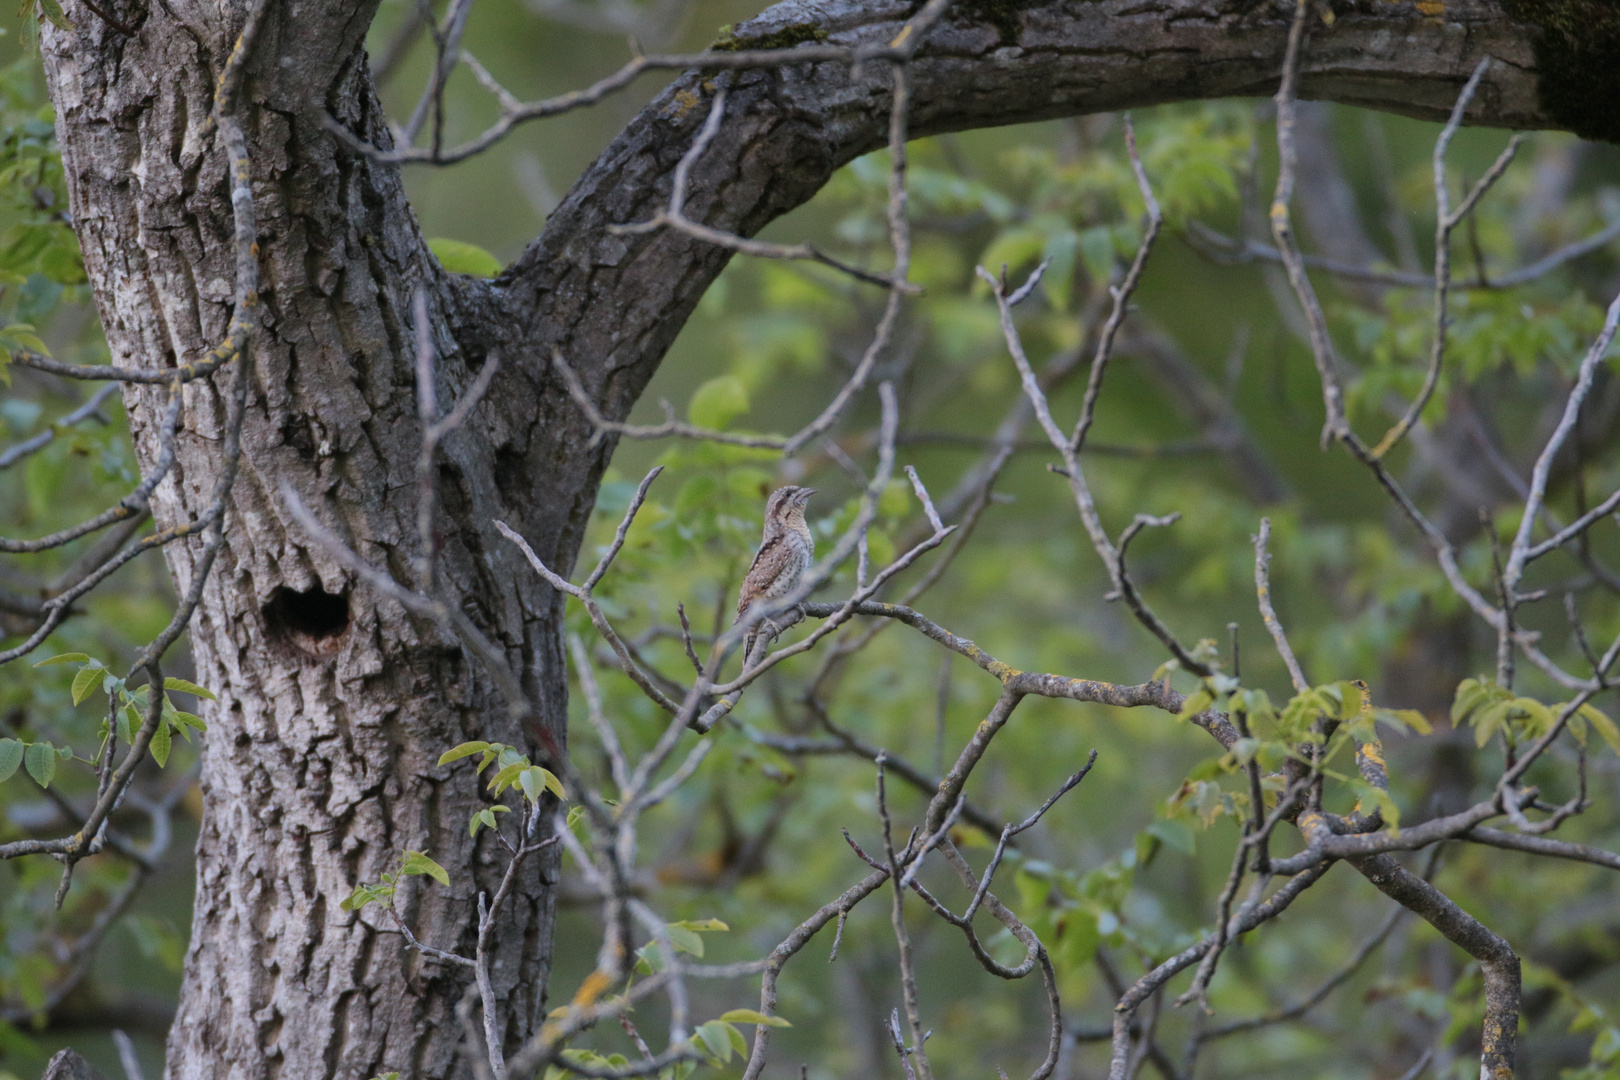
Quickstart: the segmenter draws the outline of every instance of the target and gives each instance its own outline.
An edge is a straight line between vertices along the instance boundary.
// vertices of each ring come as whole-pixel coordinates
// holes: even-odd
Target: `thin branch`
[[[1507,289],[1530,283],[1573,261],[1602,250],[1620,238],[1620,220],[1615,220],[1592,235],[1558,249],[1543,258],[1512,272],[1496,275],[1486,281],[1453,282],[1453,289],[1461,291],[1490,291]],[[1185,235],[1196,251],[1223,264],[1244,264],[1257,261],[1282,263],[1284,256],[1275,248],[1252,240],[1226,236],[1198,221],[1191,221]],[[1359,266],[1324,257],[1306,255],[1305,266],[1353,281],[1390,287],[1431,288],[1435,282],[1431,274]]]
[[[443,88],[461,54],[460,43],[472,5],[471,0],[453,0],[442,28],[435,26],[429,21],[428,26],[435,39],[436,57],[430,79],[407,122],[397,135],[399,145],[411,147],[418,137],[431,109],[435,115],[436,127],[432,154],[437,155],[441,149],[438,128],[442,125],[443,103]]]
[[[1286,636],[1286,632],[1277,617],[1272,603],[1269,579],[1269,566],[1270,556],[1267,550],[1270,534],[1270,520],[1262,517],[1258,533],[1254,538],[1255,556],[1255,580],[1258,605],[1263,621],[1288,671],[1296,694],[1305,692],[1310,686]]]
[[[1230,940],[1228,933],[1232,903],[1245,875],[1250,848],[1248,844],[1240,843],[1235,847],[1228,877],[1219,896],[1216,907],[1217,917],[1214,942],[1201,959],[1191,986],[1173,1004],[1179,1007],[1195,1000],[1205,1014],[1213,1012],[1208,1003],[1208,988]]]
[[[109,421],[101,412],[101,408],[109,397],[119,389],[115,384],[100,389],[87,401],[30,438],[0,452],[0,470],[6,469],[50,444],[58,434],[64,433],[83,421],[93,418],[105,425]]]
[[[897,1023],[893,1034],[903,1061],[908,1061],[907,1071],[911,1072],[908,1055],[916,1057],[916,1080],[932,1080],[932,1072],[925,1049],[926,1034],[923,1028],[918,1007],[916,975],[903,908],[906,885],[894,844],[886,795],[885,772],[885,754],[877,757],[877,802],[883,828],[884,847],[890,882],[893,886],[893,900],[891,908],[891,922],[898,949],[902,991],[902,1003],[905,1010],[912,1044],[908,1051],[900,1042]]]
[[[1098,339],[1080,415],[1068,444],[1076,456],[1083,450],[1086,437],[1094,421],[1095,408],[1116,335],[1125,318],[1130,298],[1139,284],[1149,256],[1162,224],[1162,214],[1147,177],[1138,152],[1133,124],[1127,112],[1123,122],[1125,143],[1135,179],[1146,208],[1143,238],[1124,278],[1118,286],[1110,286],[1113,306]],[[1017,302],[1009,296],[1008,307]]]
[[[1083,471],[1074,438],[1063,433],[1052,416],[1047,398],[1025,353],[1020,336],[1013,322],[1005,283],[980,266],[976,272],[990,285],[1000,313],[1000,325],[1009,351],[1019,372],[1024,391],[1042,428],[1063,460],[1062,474],[1067,478],[1084,526],[1109,575],[1113,594],[1124,600],[1138,621],[1159,639],[1184,670],[1201,677],[1212,673],[1208,666],[1194,658],[1140,596],[1102,522]],[[1152,234],[1145,238],[1133,268],[1142,265]],[[1123,312],[1125,294],[1122,288],[1115,296],[1115,312]],[[1093,376],[1100,379],[1096,365],[1106,361],[1106,353],[1100,353],[1094,360]],[[1078,426],[1075,433],[1084,435]]]
[[[369,144],[329,114],[324,118],[326,127],[352,149],[378,162],[452,164],[476,155],[496,144],[518,125],[594,105],[630,85],[644,73],[662,70],[743,70],[779,68],[831,61],[856,66],[871,62],[902,63],[911,59],[932,27],[937,23],[949,3],[932,0],[906,23],[892,41],[851,48],[833,45],[803,45],[788,49],[745,49],[683,54],[636,55],[614,73],[585,88],[548,99],[513,106],[502,99],[498,119],[476,137],[450,149],[405,147],[387,150]]]
[[[587,706],[587,717],[601,742],[609,761],[612,778],[621,795],[629,785],[629,765],[621,744],[613,727],[604,714],[601,694],[589,655],[577,634],[568,634],[567,643]]]
[[[663,423],[655,425],[636,425],[611,420],[603,415],[582,384],[578,375],[566,361],[559,350],[553,350],[552,363],[563,379],[567,392],[596,431],[593,439],[600,439],[603,434],[612,433],[626,438],[649,439],[676,437],[761,449],[783,449],[789,440],[778,436],[741,434],[700,427],[675,419],[673,406],[663,402],[666,418]]]
[[[1196,962],[1214,945],[1215,938],[1212,934],[1161,963],[1131,986],[1120,998],[1115,1007],[1112,1041],[1113,1051],[1108,1080],[1124,1080],[1131,1051],[1132,1023],[1136,1010],[1175,975]],[[1235,938],[1281,914],[1293,901],[1327,872],[1330,864],[1324,862],[1299,872],[1264,901],[1241,909],[1232,918],[1227,937]]]
[[[1524,511],[1503,572],[1503,588],[1510,596],[1514,595],[1531,551],[1530,536],[1546,493],[1552,464],[1575,427],[1581,409],[1594,384],[1597,366],[1602,361],[1620,326],[1620,295],[1617,295],[1608,308],[1602,329],[1583,358],[1575,385],[1571,390],[1559,421],[1533,466]]]
[[[1620,508],[1620,489],[1541,543],[1530,546],[1525,554],[1524,561],[1526,565],[1586,533],[1593,525]]]
[[[962,922],[970,923],[989,891],[990,885],[1002,859],[1009,841],[1015,836],[1033,827],[1060,798],[1079,784],[1087,775],[1095,763],[1098,753],[1094,748],[1090,753],[1086,764],[1082,769],[1074,773],[1032,814],[1022,822],[1015,825],[1010,822],[1002,829],[993,855],[968,906],[961,917]]]
[[[1459,835],[1458,839],[1504,849],[1584,862],[1620,871],[1620,854],[1587,845],[1537,836],[1529,836],[1478,826]]]
[[[679,713],[682,707],[662,691],[635,661],[621,637],[614,629],[592,595],[592,590],[601,579],[622,547],[629,528],[645,499],[648,488],[664,467],[656,466],[643,479],[615,534],[614,539],[582,586],[574,586],[549,569],[523,537],[501,520],[492,522],[499,532],[519,548],[535,571],[554,588],[579,600],[585,607],[594,627],[609,644],[618,658],[621,668],[647,696],[667,712]]]
[[[159,450],[151,465],[134,488],[115,505],[89,519],[63,530],[32,540],[17,540],[0,538],[0,552],[19,554],[37,553],[61,546],[113,524],[146,514],[149,508],[151,494],[172,468],[175,457],[175,437],[182,409],[181,383],[170,382],[167,399],[158,427]]]
[[[1446,175],[1445,156],[1451,142],[1462,122],[1467,108],[1492,61],[1487,55],[1481,59],[1460,93],[1448,121],[1436,142],[1433,154],[1433,173],[1437,215],[1434,275],[1434,326],[1429,364],[1421,389],[1408,408],[1371,451],[1374,457],[1381,458],[1397,445],[1421,415],[1438,385],[1443,363],[1448,325],[1451,282],[1450,240],[1453,229],[1474,210],[1479,200],[1504,172],[1515,156],[1524,136],[1515,133],[1506,148],[1453,213]]]
[[[827,254],[811,243],[784,245],[744,237],[691,220],[684,212],[691,172],[718,132],[725,106],[726,89],[716,89],[708,116],[692,145],[677,165],[673,178],[673,188],[668,205],[651,219],[631,224],[609,225],[609,231],[616,235],[644,234],[670,228],[699,240],[740,254],[785,261],[814,261],[864,282],[914,294],[921,291],[919,287],[903,281],[903,271],[897,267],[894,275],[881,275],[844,262]]]
[[[1485,985],[1485,1007],[1482,1027],[1481,1076],[1513,1076],[1520,1006],[1520,961],[1508,943],[1468,914],[1435,887],[1409,871],[1387,854],[1349,860],[1376,888],[1426,920],[1445,937],[1479,962]]]
[[[1279,172],[1270,212],[1272,233],[1294,291],[1307,321],[1312,353],[1322,387],[1325,415],[1321,441],[1324,450],[1331,439],[1344,437],[1349,431],[1337,369],[1338,364],[1320,303],[1310,283],[1293,231],[1289,206],[1293,194],[1297,156],[1294,133],[1296,94],[1301,51],[1310,9],[1309,0],[1296,0],[1294,17],[1289,34],[1280,84],[1275,98]]]

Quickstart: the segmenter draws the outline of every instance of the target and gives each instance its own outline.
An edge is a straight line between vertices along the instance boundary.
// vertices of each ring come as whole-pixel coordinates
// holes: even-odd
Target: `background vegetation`
[[[1496,638],[1464,611],[1415,533],[1347,454],[1320,452],[1321,389],[1276,265],[1215,259],[1209,231],[1258,238],[1275,167],[1268,102],[1230,101],[1137,114],[1142,160],[1168,220],[1104,394],[1088,455],[1093,490],[1115,536],[1138,513],[1181,516],[1131,547],[1134,579],[1185,642],[1209,638],[1231,672],[1234,622],[1244,686],[1292,696],[1255,608],[1251,533],[1271,518],[1275,603],[1313,684],[1362,678],[1380,707],[1420,710],[1427,724],[1383,733],[1402,821],[1458,808],[1487,794],[1504,756],[1503,733],[1451,730],[1457,683],[1494,671]],[[914,301],[879,374],[902,387],[902,456],[941,498],[985,453],[988,438],[1020,394],[992,300],[973,268],[1049,269],[1018,323],[1035,362],[1081,347],[1142,227],[1118,117],[1101,116],[927,140],[913,145]],[[1210,926],[1242,813],[1242,781],[1202,731],[1158,713],[1032,699],[998,741],[971,794],[996,819],[1021,820],[1097,749],[1097,768],[1010,854],[999,891],[1053,949],[1067,1020],[1080,1035],[1108,1028],[1112,979],[1127,981]],[[822,658],[792,661],[747,699],[694,780],[648,821],[642,838],[662,914],[729,925],[702,936],[708,960],[754,958],[862,871],[838,830],[877,848],[872,764],[858,755],[783,752],[791,735],[825,749],[835,740],[803,702]],[[109,1028],[129,1029],[155,1074],[189,919],[187,859],[193,745],[177,743],[165,769],[142,779],[143,800],[181,792],[165,857],[93,955],[85,949],[137,870],[112,853],[84,864],[59,914],[56,864],[39,859],[0,863],[0,1078],[37,1075],[49,1053],[69,1042],[114,1074]],[[1612,243],[1514,288],[1459,289],[1447,376],[1395,468],[1459,545],[1469,579],[1489,588],[1493,537],[1512,538],[1519,501],[1512,487],[1541,445],[1620,277]],[[600,492],[597,543],[605,543],[648,466],[666,465],[599,595],[610,615],[667,671],[684,665],[674,608],[683,603],[700,635],[722,629],[757,539],[764,494],[784,480],[813,484],[817,535],[831,538],[852,518],[859,486],[839,461],[869,457],[876,399],[860,401],[833,444],[794,457],[704,444],[625,442]],[[1134,684],[1160,671],[1164,651],[1117,606],[1045,444],[1030,424],[968,546],[918,608],[1016,666]],[[701,304],[635,417],[655,423],[661,396],[696,423],[740,430],[793,431],[846,380],[881,308],[880,291],[813,266],[736,259]],[[1526,962],[1521,1076],[1620,1076],[1620,919],[1613,871],[1453,843],[1440,852],[1435,881],[1514,945]],[[1477,972],[1429,927],[1408,918],[1344,984],[1301,1020],[1208,1044],[1199,1076],[1397,1077],[1431,1048],[1435,1075],[1473,1075],[1480,1012]],[[106,362],[76,254],[35,57],[22,50],[4,75],[0,304],[14,348],[37,330],[58,358]],[[1434,125],[1333,107],[1317,118],[1328,177],[1302,192],[1309,250],[1422,275],[1432,259]],[[652,79],[632,93],[520,133],[467,165],[407,173],[424,232],[514,258],[569,181],[655,90]],[[828,673],[838,727],[937,776],[997,696],[994,681],[903,628],[888,628],[855,660]],[[1458,283],[1487,283],[1620,220],[1615,149],[1535,134],[1455,243]],[[882,1026],[900,997],[886,903],[852,916],[834,965],[818,940],[783,980],[777,1062],[809,1062],[811,1077],[899,1075]],[[1165,1008],[1160,1039],[1178,1049],[1189,1032],[1302,999],[1383,926],[1391,905],[1348,873],[1227,954],[1211,995],[1214,1017]],[[975,964],[953,932],[918,911],[913,930],[931,1056],[953,1077],[1029,1070],[1044,1054],[1044,1009],[1036,986],[999,984]],[[1381,431],[1421,384],[1432,321],[1429,291],[1317,275],[1349,376],[1352,422]],[[0,511],[7,535],[42,535],[115,500],[136,475],[117,394],[3,477]],[[465,44],[524,99],[579,87],[623,62],[623,40],[514,4],[478,10]],[[1609,522],[1594,530],[1582,557],[1551,556],[1527,584],[1551,595],[1524,615],[1554,655],[1580,663],[1561,600],[1568,592],[1598,648],[1620,634],[1614,577],[1620,537]],[[84,651],[118,669],[172,610],[167,574],[154,556],[129,565],[36,655]],[[852,163],[813,204],[771,226],[768,238],[816,241],[860,266],[884,263],[886,162],[882,153]],[[70,668],[9,666],[0,677],[0,735],[92,753],[104,711],[73,703]],[[1620,385],[1606,372],[1552,502],[1567,521],[1620,485],[1615,435]],[[65,760],[47,794],[22,769],[0,786],[0,840],[61,827],[91,783]],[[89,400],[89,390],[15,367],[0,404],[0,447],[33,437]],[[1559,835],[1615,850],[1620,764],[1595,723],[1588,739],[1588,810]],[[605,706],[629,747],[656,740],[662,718],[627,680],[604,675]],[[580,905],[560,924],[556,987],[574,987],[594,963],[596,909]],[[0,566],[0,597],[36,595],[94,542]],[[750,8],[696,2],[662,43],[698,49]],[[1449,155],[1454,193],[1484,173],[1507,135],[1464,130]],[[884,497],[875,561],[912,539],[920,507],[902,482]],[[464,68],[449,86],[451,131],[478,131],[494,109]],[[408,113],[431,59],[419,46],[386,83],[393,115]],[[1572,794],[1573,743],[1532,774],[1556,803]],[[749,985],[701,983],[698,1015],[755,1004]],[[374,59],[388,54],[410,6],[388,3],[374,30]],[[1066,1075],[1095,1075],[1107,1061],[1106,1042],[1069,1047]],[[1054,411],[1072,418],[1084,388],[1084,365],[1051,391]],[[583,725],[570,741],[587,776],[606,772]],[[1529,668],[1518,690],[1548,702],[1567,697]],[[915,818],[924,796],[891,786],[901,819]],[[1337,179],[1353,202],[1335,217],[1323,209]],[[630,1042],[604,1029],[592,1045],[629,1052]],[[573,630],[594,648],[591,623],[575,608]],[[8,634],[27,619],[0,602]],[[1347,786],[1330,807],[1347,813],[1356,796]]]

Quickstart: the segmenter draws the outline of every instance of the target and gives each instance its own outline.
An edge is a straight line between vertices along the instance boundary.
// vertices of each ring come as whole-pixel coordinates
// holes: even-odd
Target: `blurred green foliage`
[[[1090,478],[1112,532],[1138,513],[1181,512],[1179,524],[1132,547],[1133,574],[1184,641],[1211,638],[1223,672],[1188,702],[1245,711],[1257,735],[1228,755],[1171,716],[1026,700],[968,790],[994,813],[1019,820],[1097,747],[1099,766],[1003,864],[1000,892],[1051,947],[1070,1025],[1105,1028],[1112,999],[1098,954],[1127,979],[1206,933],[1248,796],[1240,768],[1251,755],[1273,770],[1321,712],[1345,722],[1329,747],[1330,808],[1379,810],[1393,826],[1431,814],[1454,721],[1468,747],[1459,782],[1478,799],[1508,745],[1538,735],[1566,695],[1529,670],[1518,694],[1490,686],[1491,704],[1451,703],[1459,675],[1490,678],[1492,651],[1414,532],[1396,520],[1372,480],[1316,450],[1321,411],[1306,353],[1264,296],[1262,267],[1218,269],[1191,258],[1175,236],[1194,217],[1231,230],[1267,162],[1265,126],[1246,102],[1159,109],[1137,118],[1142,155],[1172,233],[1153,263],[1138,318],[1197,331],[1175,335],[1297,494],[1257,507],[1214,445],[1191,457],[1168,449],[1204,435],[1127,347],[1114,362],[1099,414]],[[925,284],[886,376],[900,381],[912,443],[903,452],[939,498],[974,458],[972,445],[942,448],[921,433],[986,436],[1018,394],[993,307],[972,267],[1006,268],[1014,282],[1048,259],[1047,277],[1018,322],[1035,363],[1084,340],[1086,303],[1134,254],[1141,206],[1115,124],[1096,119],[1002,135],[953,136],[913,146],[914,279]],[[815,713],[800,702],[818,665],[812,655],[747,698],[649,849],[682,914],[723,917],[737,932],[710,944],[723,961],[758,954],[863,869],[835,839],[840,826],[875,844],[871,763],[834,757],[787,757],[763,743],[767,733],[816,734]],[[817,485],[815,533],[826,544],[852,517],[859,487],[822,453],[783,468],[769,452],[682,443],[623,447],[600,493],[595,543],[605,545],[646,465],[666,466],[597,598],[667,672],[684,670],[673,609],[683,603],[699,632],[721,630],[757,536],[761,496],[784,479]],[[972,544],[919,608],[1014,666],[1132,683],[1152,676],[1163,658],[1156,642],[1100,598],[1107,586],[1064,489],[1037,452],[1017,459]],[[742,431],[790,431],[828,397],[863,347],[881,297],[820,267],[734,261],[687,328],[709,360],[663,371],[647,397],[689,395],[690,422]],[[1465,958],[1424,925],[1407,926],[1308,1022],[1209,1044],[1200,1075],[1367,1077],[1420,1054],[1401,1032],[1431,1023],[1443,1075],[1477,1074],[1478,982]],[[1559,401],[1600,320],[1615,262],[1608,254],[1513,290],[1456,292],[1448,368],[1428,423],[1472,397],[1520,468],[1546,429],[1521,422]],[[1000,687],[958,659],[942,689],[938,648],[895,627],[816,688],[836,723],[928,770],[953,757]],[[869,1075],[892,1064],[879,1025],[900,994],[885,903],[851,917],[840,959],[855,975],[827,971],[814,944],[784,975],[782,1012],[797,1025],[772,1039],[777,1060],[811,1062],[812,1076]],[[959,939],[918,907],[913,919],[932,1054],[953,1076],[1028,1071],[1044,1046],[1044,1008],[1033,991],[1007,991],[973,965]],[[1215,1024],[1302,998],[1349,956],[1388,910],[1369,886],[1327,885],[1234,949],[1214,983]],[[1340,290],[1322,275],[1359,428],[1376,436],[1423,379],[1433,308],[1423,289]],[[1486,849],[1447,851],[1439,883],[1533,957],[1571,934],[1613,934],[1612,924],[1525,887],[1528,858]],[[1581,990],[1528,1000],[1525,1059],[1563,1064],[1569,1077],[1611,1075],[1617,1030],[1599,1003],[1618,986],[1611,938]],[[1507,270],[1602,226],[1609,189],[1589,185],[1526,230],[1528,185],[1516,179],[1486,201],[1477,229],[1486,258]],[[838,256],[881,269],[887,257],[885,154],[845,168],[814,206],[815,221],[844,243]],[[1319,687],[1295,698],[1255,614],[1251,536],[1262,513],[1273,520],[1273,590],[1296,649]],[[1597,804],[1569,834],[1613,847],[1616,742],[1609,701],[1582,732]],[[1419,233],[1432,223],[1426,126],[1379,119],[1380,133],[1402,138],[1402,172],[1384,194]],[[663,716],[625,680],[603,674],[609,707],[632,754],[655,739]],[[1620,631],[1615,598],[1565,563],[1545,580],[1574,590],[1593,641]],[[1489,590],[1491,532],[1509,540],[1517,523],[1511,498],[1499,498],[1492,529],[1460,536],[1469,579]],[[1534,863],[1534,879],[1600,906],[1615,888],[1590,866]],[[872,545],[878,563],[919,525],[920,506],[898,487]],[[1368,743],[1388,753],[1394,784],[1388,797],[1358,776],[1352,750]],[[1526,611],[1562,661],[1584,671],[1561,613]],[[1463,636],[1462,651],[1414,690],[1430,635]],[[1586,462],[1591,500],[1620,482],[1611,442]],[[1570,755],[1532,770],[1554,799],[1570,794]],[[857,460],[870,461],[870,401],[840,442]],[[1430,509],[1442,501],[1409,447],[1397,462]],[[1494,153],[1496,136],[1468,134],[1457,172]],[[1569,139],[1543,135],[1528,147],[1531,162],[1568,153]],[[1107,1052],[1080,1045],[1071,1060],[1078,1076],[1103,1067]],[[1073,417],[1081,385],[1073,379],[1052,397],[1060,418]],[[764,865],[730,863],[761,834],[771,839]],[[962,826],[957,838],[983,862],[992,839]],[[1241,628],[1242,679],[1225,640],[1228,621]],[[1181,1012],[1160,1020],[1170,1046],[1192,1019]],[[583,726],[573,742],[583,768],[597,759]],[[1015,961],[1023,949],[1003,932],[998,960]],[[570,630],[594,637],[583,611],[570,610]],[[1607,531],[1592,544],[1612,559],[1619,546]],[[1554,500],[1565,520],[1574,515],[1567,485]],[[631,1052],[604,1033],[602,1053]],[[893,796],[913,815],[920,794]],[[827,595],[853,586],[847,567]]]

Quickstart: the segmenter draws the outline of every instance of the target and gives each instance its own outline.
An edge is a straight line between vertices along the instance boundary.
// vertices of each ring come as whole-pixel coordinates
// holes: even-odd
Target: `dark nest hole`
[[[305,591],[297,591],[285,586],[277,586],[262,611],[272,639],[288,646],[307,657],[326,657],[336,653],[350,624],[349,602],[346,594],[329,594],[318,585]]]

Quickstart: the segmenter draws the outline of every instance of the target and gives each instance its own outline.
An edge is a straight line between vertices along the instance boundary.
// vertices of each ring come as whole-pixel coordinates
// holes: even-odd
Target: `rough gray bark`
[[[338,910],[336,901],[408,848],[427,850],[448,867],[476,865],[486,885],[496,856],[466,838],[466,818],[481,798],[468,770],[435,767],[440,750],[469,737],[519,743],[486,675],[440,632],[357,587],[291,524],[276,487],[285,481],[363,556],[408,582],[415,544],[413,467],[417,446],[409,307],[413,288],[427,288],[441,354],[439,400],[453,400],[492,349],[505,365],[474,423],[446,443],[440,478],[445,584],[478,624],[505,648],[560,744],[566,699],[558,596],[526,570],[489,523],[506,519],[561,573],[571,568],[611,441],[590,449],[587,428],[546,362],[561,347],[610,418],[625,416],[727,255],[679,235],[612,236],[605,225],[648,218],[668,197],[671,172],[706,113],[710,84],[696,72],[678,80],[631,123],[573,189],[526,254],[493,284],[445,276],[424,246],[395,171],[343,149],[320,125],[323,110],[375,143],[387,139],[361,45],[375,5],[273,0],[241,110],[253,160],[265,300],[241,466],[222,553],[192,628],[200,681],[221,692],[205,742],[198,890],[182,1000],[168,1050],[172,1078],[459,1076],[454,1008],[462,977],[405,951],[398,936]],[[73,3],[74,32],[46,29],[45,56],[78,232],[115,363],[152,368],[192,360],[224,332],[231,298],[230,210],[221,151],[200,133],[216,73],[243,18],[243,4],[156,3],[130,40]],[[1203,0],[961,5],[928,39],[912,71],[916,135],[1192,98],[1270,93],[1278,75],[1290,4]],[[717,75],[732,88],[726,124],[695,173],[689,215],[747,235],[811,197],[839,165],[880,145],[887,125],[888,70],[876,63],[854,80],[843,63]],[[1477,97],[1480,121],[1542,127],[1527,37],[1491,0],[1451,0],[1442,19],[1424,18],[1408,3],[1355,3],[1310,41],[1303,93],[1424,116],[1441,117],[1481,54],[1504,60]],[[543,1003],[552,911],[551,865],[533,867],[509,919],[496,972],[509,1039],[528,1029]],[[222,398],[210,385],[191,384],[175,477],[159,488],[154,517],[165,526],[200,511],[215,476]],[[843,45],[887,40],[913,8],[900,2],[791,2],[737,29],[742,43],[812,24]],[[403,908],[429,945],[470,950],[475,885],[412,892]],[[127,396],[139,452],[152,453],[155,392],[136,388]],[[183,587],[193,571],[188,550],[171,545],[168,562]]]
[[[363,920],[336,907],[358,880],[373,880],[406,849],[427,850],[448,867],[496,858],[467,839],[466,819],[480,798],[469,773],[434,766],[442,749],[474,736],[522,744],[485,681],[438,631],[349,586],[340,570],[291,526],[276,485],[288,481],[365,557],[410,579],[406,562],[416,546],[412,471],[418,443],[408,316],[413,287],[424,283],[440,307],[457,292],[424,248],[395,172],[338,152],[310,108],[325,105],[373,138],[384,133],[359,48],[371,8],[309,6],[272,14],[250,82],[249,133],[260,227],[263,319],[253,350],[256,373],[227,540],[192,629],[200,678],[221,692],[204,753],[205,816],[198,851],[198,889],[186,982],[169,1050],[172,1076],[446,1075],[454,1070],[460,979],[410,953],[375,908]],[[212,74],[237,28],[201,4],[155,7],[137,39],[126,42],[77,11],[80,35],[51,34],[46,55],[78,229],[115,363],[148,366],[194,358],[223,333],[231,300],[230,209],[221,155],[195,132],[208,113]],[[566,498],[526,478],[547,475],[559,445],[535,434],[546,422],[524,395],[493,394],[479,414],[480,437],[451,438],[443,465],[445,578],[527,675],[547,722],[560,733],[565,698],[561,653],[551,628],[560,605],[490,531],[489,517],[508,514],[546,556],[567,566],[591,495],[581,486]],[[551,896],[534,875],[513,913],[495,978],[513,1002],[509,1031],[527,1030],[544,983]],[[155,518],[170,523],[200,512],[214,478],[222,402],[212,387],[192,384],[174,481],[159,488]],[[470,952],[474,887],[415,890],[403,907],[431,944]],[[452,401],[476,364],[443,333],[442,400]],[[151,452],[151,391],[133,390],[128,398],[139,449]],[[191,577],[190,552],[176,545],[170,564],[183,589]]]

